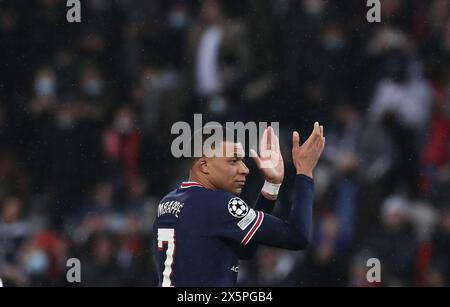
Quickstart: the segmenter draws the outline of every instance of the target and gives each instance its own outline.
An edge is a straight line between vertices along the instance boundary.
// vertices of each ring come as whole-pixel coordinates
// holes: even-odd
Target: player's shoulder
[[[174,195],[179,195],[181,199],[184,199],[190,209],[196,211],[200,211],[206,214],[210,214],[214,215],[214,213],[223,214],[224,212],[228,213],[237,211],[237,215],[241,214],[242,210],[244,214],[248,209],[246,202],[238,196],[224,190],[218,189],[209,189],[197,184],[187,185],[184,182]]]
[[[213,211],[213,216],[216,215],[222,216],[224,215],[228,216],[231,215],[236,218],[240,218],[246,215],[251,208],[247,204],[243,199],[236,195],[226,191],[222,190],[216,190],[211,192],[211,198],[214,199],[214,205],[209,208]]]
[[[193,201],[197,203],[203,203],[209,206],[212,204],[220,205],[224,206],[232,202],[237,202],[246,203],[241,198],[231,193],[224,190],[217,189],[213,190],[214,189],[200,188],[191,188],[190,191],[190,195]]]
[[[208,190],[209,193],[211,197],[213,197],[219,200],[225,200],[234,196],[235,195],[231,193],[223,190],[218,189],[216,190]]]
[[[223,190],[215,189],[210,189],[203,186],[198,185],[186,186],[184,182],[177,191],[179,195],[185,195],[189,198],[197,200],[202,199],[206,199],[207,201],[216,200],[220,201],[228,199],[234,195]]]
[[[245,203],[239,196],[223,190],[207,190],[205,192],[208,198],[212,199],[215,203],[222,204],[227,204],[232,201],[239,201]]]
[[[179,197],[180,196],[176,193],[177,191],[178,190],[173,190],[171,191],[161,198],[159,202],[162,203],[164,202],[177,200]]]

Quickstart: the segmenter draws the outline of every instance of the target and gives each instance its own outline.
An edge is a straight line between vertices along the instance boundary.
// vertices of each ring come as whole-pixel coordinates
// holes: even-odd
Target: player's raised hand
[[[313,131],[307,140],[300,147],[300,137],[298,132],[294,131],[293,134],[293,141],[292,156],[294,165],[298,174],[302,174],[308,176],[312,178],[312,174],[315,167],[323,151],[325,144],[325,138],[323,135],[323,126],[319,125],[319,123],[315,122]]]
[[[264,130],[260,144],[260,154],[259,157],[255,150],[250,150],[250,154],[254,160],[259,169],[263,172],[266,181],[276,184],[281,184],[283,180],[284,176],[284,165],[283,160],[280,149],[278,137],[275,134],[273,128],[269,126],[269,127]]]

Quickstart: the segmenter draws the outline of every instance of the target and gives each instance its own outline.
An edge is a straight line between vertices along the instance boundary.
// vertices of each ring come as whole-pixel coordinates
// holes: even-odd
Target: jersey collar
[[[182,182],[182,185],[181,183],[180,188],[186,188],[195,187],[199,187],[206,188],[205,186],[197,182]]]

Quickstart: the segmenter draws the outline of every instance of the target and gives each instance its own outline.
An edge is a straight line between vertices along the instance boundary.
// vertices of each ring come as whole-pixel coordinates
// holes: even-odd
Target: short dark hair
[[[200,157],[204,156],[203,149],[206,140],[217,131],[221,131],[222,137],[222,142],[230,142],[234,143],[239,142],[236,132],[234,130],[228,129],[222,125],[218,124],[207,124],[200,129],[195,131],[191,134],[190,143],[191,149],[194,155],[190,159],[193,165]],[[200,152],[195,152],[195,148],[194,144],[196,139],[201,138],[201,145]],[[214,150],[214,142],[212,145]]]

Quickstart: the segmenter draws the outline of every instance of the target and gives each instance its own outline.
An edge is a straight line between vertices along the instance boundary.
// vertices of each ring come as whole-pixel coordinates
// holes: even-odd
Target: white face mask
[[[228,104],[227,106],[227,102],[223,97],[217,96],[208,101],[208,105],[209,111],[213,113],[214,114],[223,114],[227,110]]]
[[[114,122],[114,127],[118,133],[127,134],[133,131],[133,123],[130,117],[121,115],[116,118]]]
[[[175,29],[182,29],[186,27],[188,25],[189,21],[187,14],[184,10],[176,9],[178,10],[172,10],[169,15],[168,17],[168,21],[171,27]]]
[[[303,8],[308,15],[315,15],[313,16],[319,15],[321,14],[324,8],[324,1],[322,0],[304,0],[303,3]]]
[[[101,80],[97,79],[91,79],[83,83],[82,88],[84,93],[90,96],[99,96],[103,91],[103,86]]]
[[[49,96],[54,94],[56,90],[56,84],[54,79],[50,77],[41,77],[36,80],[35,79],[34,88],[36,95],[41,96]]]
[[[322,42],[325,49],[329,51],[335,51],[342,50],[345,46],[345,41],[341,38],[338,36],[327,36],[329,37],[325,37]]]
[[[67,112],[57,112],[56,115],[56,123],[59,128],[66,129],[70,128],[73,123],[74,123],[74,119],[73,115]]]
[[[158,77],[157,77],[152,74],[149,74],[145,77],[144,82],[144,86],[147,91],[151,91],[158,87],[159,85],[159,81],[160,81]]]
[[[45,252],[41,250],[33,250],[30,255],[27,255],[27,256],[24,263],[25,269],[28,273],[35,274],[43,273],[48,267],[48,260],[47,256]]]

